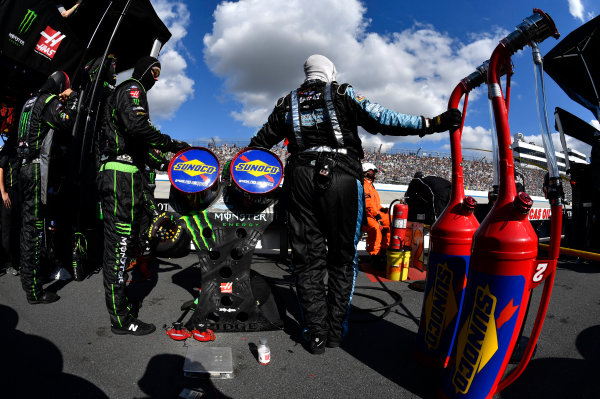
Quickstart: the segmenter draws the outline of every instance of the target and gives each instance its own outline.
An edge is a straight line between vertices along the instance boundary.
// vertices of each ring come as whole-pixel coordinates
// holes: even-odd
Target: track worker
[[[364,180],[364,192],[365,200],[366,220],[367,224],[364,228],[367,233],[366,249],[370,256],[371,265],[376,268],[381,268],[385,269],[386,261],[386,250],[389,244],[390,236],[389,211],[387,208],[382,208],[379,194],[375,188],[374,183],[378,169],[374,164],[367,162],[362,165]]]
[[[20,245],[21,257],[21,281],[29,304],[43,304],[55,302],[60,298],[56,293],[44,290],[42,286],[43,277],[41,274],[40,257],[45,240],[45,230],[44,226],[45,206],[42,202],[44,197],[42,180],[47,181],[47,170],[42,172],[42,156],[48,157],[53,134],[70,134],[75,120],[78,98],[77,93],[71,90],[68,75],[62,71],[57,71],[52,74],[34,95],[26,101],[21,113],[18,130],[17,147],[17,155],[21,164],[19,174],[19,184],[22,218]]]
[[[359,125],[369,132],[399,136],[408,135],[423,135],[447,130],[460,122],[460,110],[450,110],[431,120],[423,117],[396,113],[357,94],[351,85],[337,83],[335,65],[323,55],[311,55],[304,64],[305,80],[301,86],[278,100],[267,121],[251,140],[249,145],[270,148],[287,138],[290,156],[287,161],[285,182],[288,223],[292,253],[292,266],[303,317],[303,336],[306,341],[306,349],[312,354],[322,354],[326,347],[338,347],[347,331],[349,307],[358,270],[356,246],[359,238],[364,206],[363,182],[361,163],[363,152],[357,129]],[[323,280],[328,273],[328,289]]]
[[[155,325],[137,320],[137,314],[133,314],[126,292],[126,284],[128,277],[127,269],[131,261],[135,259],[134,248],[139,239],[140,226],[145,210],[144,192],[145,184],[143,173],[151,147],[167,152],[175,152],[190,146],[186,143],[174,140],[154,127],[149,117],[147,94],[159,78],[161,66],[157,59],[149,56],[140,59],[136,64],[131,77],[118,85],[108,99],[104,112],[100,143],[101,163],[97,181],[104,223],[104,241],[103,274],[106,305],[110,316],[111,331],[116,334],[146,335],[155,331]]]

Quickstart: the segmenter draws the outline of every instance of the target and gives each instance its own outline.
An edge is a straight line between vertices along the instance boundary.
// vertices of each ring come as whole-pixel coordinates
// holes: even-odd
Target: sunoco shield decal
[[[207,149],[199,148],[192,148],[178,154],[171,162],[169,166],[169,177],[172,185],[179,190],[188,193],[198,193],[212,186],[218,178],[219,174],[219,162],[215,155]]]
[[[462,303],[465,284],[465,277],[468,271],[470,256],[448,256],[434,252],[430,252],[428,276],[422,319],[423,326],[420,328],[417,343],[419,350],[429,355],[445,360],[448,356],[454,340],[456,328]]]
[[[268,151],[259,149],[251,149],[240,153],[236,156],[231,165],[231,175],[234,182],[244,191],[254,194],[264,194],[273,190],[279,186],[283,176],[282,164],[277,156]]]
[[[510,356],[507,352],[510,341],[513,334],[524,292],[525,280],[524,276],[503,276],[480,273],[472,270],[469,279],[469,287],[466,294],[458,332],[456,340],[456,356],[449,365],[450,371],[444,383],[443,391],[450,397],[473,398],[480,398],[488,396],[506,356]]]

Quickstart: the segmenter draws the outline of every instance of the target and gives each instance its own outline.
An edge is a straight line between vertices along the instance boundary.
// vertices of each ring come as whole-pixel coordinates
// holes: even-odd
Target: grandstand
[[[524,137],[522,133],[514,134],[512,147],[515,161],[515,164],[524,169],[533,168],[547,168],[546,156],[544,148],[532,142],[529,143],[525,142]],[[568,149],[568,158],[571,164],[575,163],[584,164],[588,164],[585,155],[573,149]],[[565,161],[565,156],[563,152],[556,152],[557,161],[557,165],[561,174],[566,174],[567,168]]]
[[[425,154],[407,150],[395,149],[382,152],[377,148],[364,147],[365,156],[364,161],[373,163],[380,169],[377,178],[377,183],[408,185],[417,171],[421,171],[426,175],[432,175],[442,177],[451,180],[451,158],[450,154],[438,152]],[[463,161],[463,169],[465,190],[488,191],[492,188],[493,176],[493,170],[492,163],[485,158],[479,159],[475,158],[469,159],[465,157]],[[543,168],[529,165],[527,168],[519,167],[519,171],[524,175],[524,183],[526,190],[530,195],[543,197],[543,179],[546,172],[545,157]],[[197,140],[191,144],[209,148],[214,151],[222,164],[231,159],[248,144],[248,141],[242,142],[216,143],[215,141]],[[277,145],[272,150],[284,161],[288,156],[285,146]],[[567,200],[571,200],[571,186],[566,180],[563,184]]]

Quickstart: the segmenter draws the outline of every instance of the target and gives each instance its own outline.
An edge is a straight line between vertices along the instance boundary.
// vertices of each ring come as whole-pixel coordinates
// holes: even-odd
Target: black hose
[[[400,305],[402,301],[402,298],[400,294],[391,290],[384,286],[380,279],[380,283],[382,283],[383,287],[359,286],[355,287],[354,295],[364,297],[382,303],[382,306],[364,309],[355,307],[354,312],[365,313],[374,313],[383,311],[383,314],[377,316],[373,319],[358,319],[350,318],[350,321],[355,322],[367,322],[374,321],[385,318],[395,307]],[[290,291],[295,296],[297,296],[294,285],[294,281],[287,280],[283,278],[277,278],[262,276],[275,285],[288,285]],[[394,302],[387,302],[383,299],[378,297],[357,291],[362,289],[367,290],[374,290],[383,291],[389,294],[392,298]],[[284,271],[291,272],[290,268],[284,269],[286,265],[279,262],[274,262],[279,269]],[[263,259],[268,260],[268,257],[262,256]],[[400,198],[392,202],[400,201]]]
[[[359,308],[354,309],[355,312],[366,313],[373,313],[381,311],[385,311],[382,314],[377,316],[373,319],[362,319],[350,318],[350,321],[355,322],[368,322],[375,321],[380,319],[384,319],[391,311],[395,307],[399,305],[402,301],[401,295],[384,287],[356,286],[354,294],[360,296],[374,300],[384,304],[383,306],[363,309]],[[355,291],[358,289],[367,289],[374,290],[383,291],[389,294],[393,299],[393,303],[386,303],[383,299],[367,294]]]

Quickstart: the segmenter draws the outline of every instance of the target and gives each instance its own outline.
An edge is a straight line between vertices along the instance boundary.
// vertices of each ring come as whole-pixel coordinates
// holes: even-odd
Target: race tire
[[[149,229],[148,236],[151,251],[154,256],[176,258],[186,256],[190,250],[191,238],[186,226],[177,213],[169,212],[163,212],[153,221]]]

